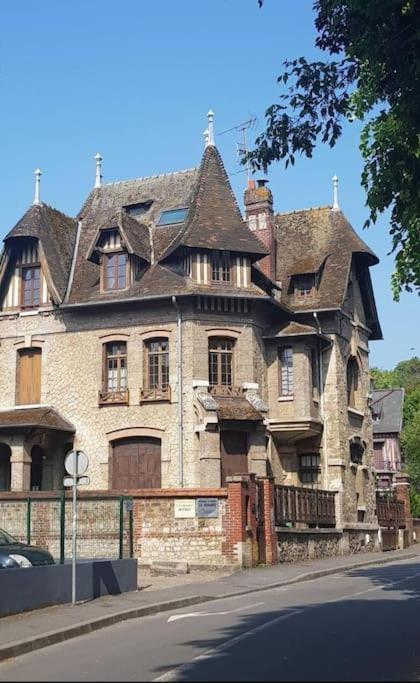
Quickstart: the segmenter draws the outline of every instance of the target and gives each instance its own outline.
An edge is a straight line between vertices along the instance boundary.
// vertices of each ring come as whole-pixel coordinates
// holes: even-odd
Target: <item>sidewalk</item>
[[[124,620],[176,609],[220,598],[244,594],[307,580],[359,567],[413,558],[420,560],[420,545],[415,545],[405,550],[382,553],[366,553],[358,555],[331,558],[290,565],[286,564],[243,570],[215,581],[183,585],[159,590],[140,591],[114,596],[108,596],[74,606],[68,605],[51,607],[0,619],[0,661],[15,656],[99,629]]]

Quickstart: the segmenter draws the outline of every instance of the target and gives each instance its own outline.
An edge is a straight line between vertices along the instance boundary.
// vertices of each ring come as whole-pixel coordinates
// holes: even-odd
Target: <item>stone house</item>
[[[353,229],[337,205],[275,214],[272,194],[265,181],[250,181],[244,193],[244,217],[240,211],[211,133],[199,168],[103,185],[98,157],[96,183],[75,219],[40,201],[38,173],[35,202],[5,237],[0,269],[0,490],[56,490],[62,487],[64,456],[73,447],[84,450],[90,459],[89,475],[92,489],[198,488],[223,486],[227,476],[247,472],[273,476],[279,484],[337,491],[337,524],[376,526],[371,413],[368,404],[369,376],[369,340],[382,338],[369,271],[378,260]]]
[[[404,388],[373,390],[371,407],[373,422],[374,465],[377,475],[377,489],[382,490],[391,490],[395,483],[397,473],[401,472],[401,456],[400,437],[402,426],[404,391]]]

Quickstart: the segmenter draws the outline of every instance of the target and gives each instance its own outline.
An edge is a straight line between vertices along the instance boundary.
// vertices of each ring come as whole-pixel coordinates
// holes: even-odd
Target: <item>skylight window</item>
[[[150,208],[153,202],[151,200],[146,202],[136,203],[124,206],[126,212],[133,216],[139,216],[145,214]]]
[[[179,208],[175,209],[166,210],[162,212],[157,223],[157,226],[163,226],[180,223],[184,222],[189,208]]]

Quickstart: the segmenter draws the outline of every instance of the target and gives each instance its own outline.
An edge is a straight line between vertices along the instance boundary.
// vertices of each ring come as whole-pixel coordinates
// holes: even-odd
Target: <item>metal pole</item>
[[[26,518],[27,524],[27,544],[30,545],[31,541],[31,500],[29,497],[27,500],[27,520]]]
[[[60,495],[60,564],[64,564],[65,554],[65,494],[64,489]]]
[[[76,450],[76,455],[75,460],[73,478],[73,505],[72,510],[73,514],[72,525],[72,604],[75,605],[76,603],[76,559],[77,537],[77,510],[76,506],[77,500],[77,476],[78,454]]]

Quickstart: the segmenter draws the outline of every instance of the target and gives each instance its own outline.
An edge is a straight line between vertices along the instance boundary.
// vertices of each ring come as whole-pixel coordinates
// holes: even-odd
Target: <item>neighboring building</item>
[[[379,261],[352,228],[334,201],[335,205],[274,215],[272,194],[263,181],[251,181],[245,191],[245,221],[241,214],[211,134],[199,168],[103,185],[98,157],[96,184],[75,220],[39,201],[39,174],[35,202],[5,238],[0,273],[0,360],[0,490],[61,489],[65,453],[73,446],[84,450],[89,457],[91,489],[130,489],[172,487],[219,487],[235,473],[273,474],[277,483],[338,490],[337,524],[376,523],[371,412],[368,403],[369,378],[368,342],[382,338],[368,269]]]
[[[395,476],[401,469],[400,435],[402,427],[404,392],[403,388],[376,390],[372,391],[372,401],[371,406],[373,422],[374,464],[377,474],[377,486],[379,490],[391,489],[395,481]]]

